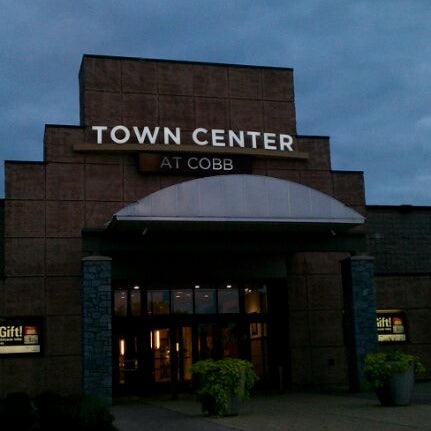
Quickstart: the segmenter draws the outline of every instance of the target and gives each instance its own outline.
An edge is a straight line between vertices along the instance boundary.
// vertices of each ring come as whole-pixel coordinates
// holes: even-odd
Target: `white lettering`
[[[219,158],[214,158],[212,162],[212,166],[213,170],[223,170],[222,160]]]
[[[223,161],[223,168],[226,172],[227,171],[233,170],[233,160],[228,158],[225,158]]]
[[[264,149],[271,150],[277,150],[277,148],[275,144],[276,139],[276,135],[273,133],[264,133]]]
[[[170,162],[169,157],[165,156],[162,160],[160,164],[160,167],[161,169],[164,168],[172,169],[172,166]]]
[[[224,132],[226,132],[222,129],[212,129],[211,134],[212,132],[212,145],[215,146],[225,147],[224,136]]]
[[[92,130],[97,132],[97,144],[102,144],[103,141],[102,136],[102,132],[107,130],[107,126],[92,126]]]
[[[182,156],[173,156],[171,157],[167,156],[163,156],[161,160],[160,165],[160,169],[180,169],[181,165]]]
[[[203,134],[207,134],[208,132],[208,130],[203,128],[198,128],[194,130],[192,136],[193,141],[198,145],[202,145],[200,146],[206,145],[208,144],[208,140],[199,140],[198,138],[198,134],[203,133]]]
[[[234,145],[235,142],[239,147],[244,148],[245,144],[244,137],[244,132],[239,130],[238,135],[233,131],[231,130],[228,131],[229,146],[231,147],[235,146]]]
[[[173,159],[175,162],[175,168],[178,169],[180,168],[180,160],[183,158],[179,156],[174,156]]]
[[[293,136],[286,134],[280,134],[269,132],[215,129],[197,128],[192,131],[192,142],[197,145],[202,146],[211,145],[215,147],[236,147],[243,148],[248,147],[254,149],[260,148],[272,151],[288,151],[293,152]],[[111,141],[117,144],[123,144],[129,141],[132,132],[139,144],[143,144],[147,143],[152,144],[162,143],[161,136],[161,127],[156,127],[152,128],[147,126],[141,128],[134,126],[130,129],[122,125],[118,125],[110,129],[110,135]],[[177,127],[175,128],[163,127],[163,143],[167,145],[172,143],[176,145],[181,145],[181,128]],[[92,126],[92,131],[96,132],[96,140],[97,144],[102,144],[106,138],[104,133],[109,130],[107,126]]]
[[[380,328],[391,328],[392,326],[392,322],[390,317],[377,317],[377,327]]]
[[[11,325],[13,326],[0,326],[0,337],[3,338],[13,338],[17,339],[22,337],[22,326],[17,326]]]
[[[180,128],[175,128],[175,132],[172,132],[172,130],[166,127],[164,127],[164,144],[169,144],[169,140],[171,139],[175,144],[180,145],[181,143],[181,139]]]
[[[198,170],[198,169],[206,171],[210,170],[219,171],[230,171],[234,169],[233,160],[229,158],[220,158],[216,157],[212,159],[207,157],[189,157],[187,160],[187,165],[189,169],[194,170]]]
[[[139,130],[135,125],[133,128],[134,132],[139,144],[143,144],[148,137],[150,144],[155,144],[158,134],[160,128],[159,127],[155,127],[153,133],[151,134],[150,128],[146,127],[145,126],[141,133]]]
[[[188,167],[193,170],[199,169],[198,168],[198,159],[195,157],[190,157],[188,160]]]
[[[262,134],[260,132],[248,131],[247,134],[249,136],[251,136],[252,144],[252,148],[256,149],[257,147],[257,142],[256,138]]]
[[[120,125],[116,126],[112,129],[110,134],[111,138],[112,141],[118,144],[123,144],[127,142],[130,138],[130,132],[128,128],[124,126]],[[118,130],[124,134],[123,138],[119,138],[118,139],[117,134]]]
[[[199,167],[204,170],[207,170],[211,168],[211,160],[205,157],[199,159]]]
[[[293,142],[293,138],[289,135],[285,134],[280,134],[279,139],[280,145],[280,149],[281,151],[285,151],[287,148],[287,151],[294,151],[292,147]]]

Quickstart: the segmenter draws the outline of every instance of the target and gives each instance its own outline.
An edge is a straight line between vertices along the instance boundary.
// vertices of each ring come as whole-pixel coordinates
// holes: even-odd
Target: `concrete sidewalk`
[[[113,410],[116,417],[116,425],[120,431],[184,430],[191,431],[222,431],[234,429],[248,431],[339,431],[403,431],[412,430],[431,431],[431,383],[418,383],[416,387],[414,404],[406,407],[382,407],[372,394],[325,393],[298,392],[279,395],[256,395],[244,405],[239,416],[223,418],[208,418],[202,416],[199,404],[190,396],[184,396],[175,401],[168,400],[148,401],[141,400],[122,405],[114,405]]]

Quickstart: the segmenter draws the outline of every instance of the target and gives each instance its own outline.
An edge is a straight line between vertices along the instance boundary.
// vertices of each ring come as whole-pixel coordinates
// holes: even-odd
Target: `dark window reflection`
[[[198,314],[211,314],[216,313],[216,290],[212,289],[195,289],[195,312]]]
[[[149,315],[161,315],[170,313],[170,290],[151,290],[147,292],[147,311]]]
[[[128,299],[128,294],[127,290],[120,289],[122,290],[116,290],[114,296],[114,312],[115,316],[124,317],[128,316],[127,315]]]
[[[239,294],[238,289],[234,288],[223,288],[218,290],[218,309],[219,313],[239,313]]]
[[[258,287],[252,286],[246,287],[244,290],[245,312],[249,314],[256,313],[267,313],[267,290],[265,285]]]
[[[183,289],[179,290],[172,290],[172,312],[178,314],[189,314],[193,313],[193,291],[190,289]]]
[[[141,292],[138,290],[131,290],[130,293],[131,314],[134,317],[139,317],[141,314]]]

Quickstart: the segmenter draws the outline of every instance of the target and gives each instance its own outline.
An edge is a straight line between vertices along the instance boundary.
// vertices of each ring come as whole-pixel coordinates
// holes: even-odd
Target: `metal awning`
[[[258,228],[273,227],[312,230],[318,227],[330,228],[337,231],[363,224],[365,220],[362,215],[330,196],[309,187],[290,181],[266,176],[250,175],[222,175],[196,179],[180,183],[163,189],[127,206],[115,214],[106,227],[110,230],[135,230],[151,226],[178,227],[179,225],[191,227],[202,226],[225,229],[254,227]]]

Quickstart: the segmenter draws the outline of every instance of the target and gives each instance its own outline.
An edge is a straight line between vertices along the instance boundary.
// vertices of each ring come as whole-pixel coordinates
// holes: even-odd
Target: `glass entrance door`
[[[174,328],[153,328],[150,332],[150,344],[152,356],[151,374],[154,383],[173,383],[171,382],[182,383],[191,380],[191,375],[190,370],[192,363],[192,328],[183,326]]]
[[[198,352],[198,359],[220,359],[226,357],[240,357],[240,335],[238,322],[221,323],[217,322],[197,324],[198,340],[198,344],[197,348]]]
[[[192,327],[188,326],[189,327],[178,327],[176,337],[176,348],[175,352],[177,361],[176,371],[177,369],[177,381],[180,383],[191,381],[191,369],[193,357],[193,352],[192,348],[193,344],[192,339]]]
[[[116,337],[117,372],[114,376],[114,386],[122,393],[144,393],[156,385],[161,386],[169,384],[182,384],[192,380],[190,371],[193,357],[192,327],[188,326],[172,327],[153,327],[140,333],[121,335]]]
[[[269,372],[267,334],[267,285],[255,284],[201,284],[160,286],[156,285],[141,287],[135,283],[131,283],[129,288],[117,288],[114,294],[115,301],[113,326],[114,330],[114,388],[117,393],[151,393],[160,389],[172,391],[185,389],[191,380],[190,370],[193,362],[202,359],[212,358],[237,357],[251,360],[261,380],[265,381]]]
[[[171,333],[170,328],[155,328],[150,331],[150,343],[152,356],[151,367],[152,378],[155,383],[168,383],[171,381],[172,373],[171,367],[172,363],[171,358]]]

